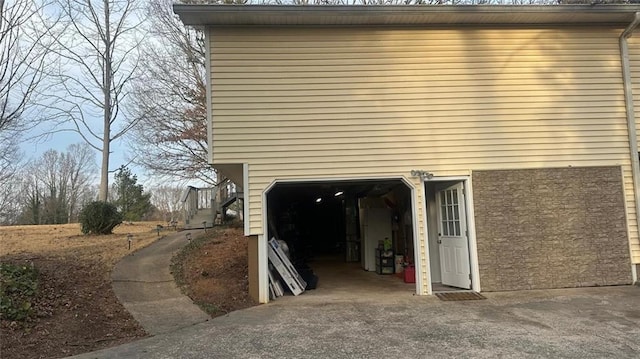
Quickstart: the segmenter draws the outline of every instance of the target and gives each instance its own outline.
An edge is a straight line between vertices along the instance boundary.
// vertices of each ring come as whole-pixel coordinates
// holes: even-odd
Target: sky
[[[38,158],[45,152],[51,149],[64,153],[69,145],[84,142],[81,136],[74,132],[60,132],[52,134],[43,139],[37,140],[29,140],[27,139],[46,133],[51,125],[43,124],[24,134],[25,140],[21,143],[20,148],[23,154],[25,160],[34,160]],[[173,186],[185,180],[180,179],[170,183],[166,181],[158,181],[154,180],[154,176],[147,171],[142,167],[132,163],[133,153],[127,143],[130,139],[125,135],[124,137],[112,142],[109,169],[113,171],[125,164],[137,177],[139,183],[143,184],[146,188],[157,185],[169,185]],[[95,150],[95,166],[96,164],[95,181],[97,186],[99,183],[99,177],[101,161],[101,152]],[[197,187],[207,187],[210,185],[194,179],[187,184]],[[113,172],[110,175],[109,184],[113,183]]]
[[[23,137],[26,139],[21,143],[21,150],[25,159],[29,160],[38,158],[46,151],[52,149],[64,153],[69,145],[77,143],[85,142],[79,134],[72,132],[61,132],[50,135],[44,139],[36,140],[28,140],[28,138],[40,135],[46,133],[49,127],[48,125],[42,125],[33,129]],[[111,147],[112,151],[109,168],[111,172],[122,165],[127,165],[138,178],[141,183],[149,185],[154,184],[152,179],[143,168],[130,163],[131,155],[125,139],[112,142]],[[95,150],[96,167],[96,177],[98,177],[101,163],[101,153]],[[110,175],[110,181],[114,177]]]
[[[82,103],[82,98],[87,93],[100,94],[100,90],[82,67],[72,61],[63,62],[53,61],[54,57],[48,62],[56,64],[47,68],[55,72],[59,71],[64,75],[79,81],[68,82],[72,92],[78,93],[81,97],[75,98],[67,95],[60,86],[50,86],[50,83],[57,82],[55,75],[50,78],[45,77],[43,87],[48,92],[43,95],[38,95],[37,106],[27,110],[23,117],[49,120],[53,117],[71,109],[75,106],[83,108],[84,116],[90,124],[92,130],[101,136],[102,122],[102,114],[100,109]],[[64,153],[69,145],[85,142],[79,134],[71,131],[54,132],[48,135],[43,136],[51,131],[53,125],[51,121],[42,123],[23,134],[20,148],[25,160],[34,160],[38,158],[45,152],[51,149]],[[140,183],[151,183],[152,179],[143,168],[131,163],[132,153],[127,144],[127,135],[111,143],[111,152],[109,170],[113,171],[122,165],[127,165],[138,178]],[[88,64],[96,72],[95,57],[88,49],[88,45],[80,40],[79,36],[72,31],[61,32],[63,41],[79,54],[86,56],[81,60]],[[53,4],[42,8],[44,16],[41,18],[33,17],[34,24],[40,27],[45,27],[43,18],[51,19],[56,17],[59,12],[57,5]],[[138,34],[137,29],[132,35],[122,36],[114,56],[118,56],[135,44]],[[117,86],[119,78],[127,76],[129,65],[127,56],[115,78]],[[76,19],[87,34],[91,35],[94,28],[81,17]],[[120,124],[126,115],[122,107],[118,119],[112,126],[112,134],[120,128]],[[101,163],[101,153],[95,150],[96,168],[96,182],[99,182],[99,175]],[[73,122],[69,120],[56,128],[73,128]],[[129,19],[134,24],[142,20],[134,14]],[[98,140],[91,139],[94,145],[102,145]],[[60,111],[50,110],[57,107]],[[110,177],[110,183],[113,178],[113,173]]]
[[[66,56],[54,56],[45,62],[48,73],[54,74],[46,78],[34,107],[26,112],[23,117],[36,119],[45,121],[23,134],[20,148],[26,161],[38,159],[45,152],[51,149],[64,153],[69,145],[86,142],[81,135],[72,131],[52,131],[55,121],[65,121],[57,125],[56,129],[74,129],[74,122],[67,116],[71,114],[87,121],[92,131],[101,136],[102,126],[102,110],[91,103],[102,102],[101,88],[92,78],[102,71],[97,65],[100,61],[94,49],[104,47],[87,11],[77,10],[74,18],[77,26],[87,37],[80,36],[70,27],[58,32],[64,47],[54,44],[53,48],[57,48]],[[131,73],[136,66],[144,65],[144,61],[138,63],[135,49],[144,41],[154,40],[147,31],[144,19],[144,1],[132,3],[139,6],[127,18],[125,22],[127,30],[119,34],[113,53],[116,71],[113,78],[114,86],[124,85],[125,91],[121,96],[118,117],[111,129],[112,136],[117,133],[123,124],[135,114],[131,114],[127,105],[130,94],[126,90],[131,83],[127,82]],[[139,183],[146,185],[154,185],[159,183],[143,168],[130,162],[135,154],[129,147],[128,142],[134,140],[127,134],[111,143],[111,151],[109,168],[111,184],[113,180],[113,171],[125,164],[138,177]],[[43,17],[34,19],[35,28],[47,28],[45,19],[56,18],[61,9],[54,4],[44,7]],[[123,9],[122,3],[115,1],[111,7],[112,12],[111,21],[114,27],[120,22],[120,15],[116,9]],[[95,150],[96,182],[98,184],[101,164],[101,152]],[[101,142],[94,138],[89,138],[94,145],[101,146]],[[56,23],[53,33],[65,23]],[[203,183],[194,181],[193,186],[207,186]],[[60,85],[60,78],[65,78],[65,86]],[[91,46],[86,42],[86,38],[93,40]],[[101,2],[93,3],[100,10]]]

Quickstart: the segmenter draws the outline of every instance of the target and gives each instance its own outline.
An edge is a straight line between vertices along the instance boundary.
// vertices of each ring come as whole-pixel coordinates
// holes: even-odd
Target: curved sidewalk
[[[118,299],[149,334],[154,335],[166,333],[207,321],[210,317],[192,302],[190,298],[182,294],[170,272],[170,263],[173,256],[189,242],[185,239],[185,234],[190,232],[194,238],[203,230],[192,230],[175,233],[160,239],[147,247],[123,258],[115,267],[112,273],[112,287]]]

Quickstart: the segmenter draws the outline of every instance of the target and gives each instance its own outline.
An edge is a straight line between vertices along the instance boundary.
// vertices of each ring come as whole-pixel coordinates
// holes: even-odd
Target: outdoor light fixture
[[[131,247],[132,239],[133,235],[131,234],[127,234],[128,248],[130,251]]]
[[[335,193],[334,196],[337,197],[343,194],[345,192],[341,191],[339,191]]]
[[[430,179],[434,177],[434,175],[433,173],[422,170],[411,170],[411,176],[416,177],[420,177],[422,180],[426,180]]]
[[[318,198],[314,201],[317,203],[318,203],[322,202],[322,198]]]

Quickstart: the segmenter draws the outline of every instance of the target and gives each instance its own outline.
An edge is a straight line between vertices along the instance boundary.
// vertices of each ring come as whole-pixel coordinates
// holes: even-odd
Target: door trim
[[[481,291],[479,268],[477,250],[477,246],[475,226],[475,217],[473,197],[473,190],[471,176],[447,176],[437,177],[435,176],[430,179],[423,179],[422,188],[426,196],[426,182],[434,182],[459,181],[463,182],[464,188],[463,190],[465,202],[467,220],[469,256],[470,264],[470,270],[472,278],[471,289],[477,292]],[[425,233],[429,234],[429,226],[426,206],[427,204],[425,199],[422,210],[425,215],[423,219],[423,224],[425,229]],[[428,294],[431,295],[433,294],[431,275],[431,270],[429,265],[427,265],[427,274],[426,278],[428,282]],[[431,250],[437,250],[437,248],[430,248],[429,241],[425,240],[425,246],[426,258],[431,259]]]

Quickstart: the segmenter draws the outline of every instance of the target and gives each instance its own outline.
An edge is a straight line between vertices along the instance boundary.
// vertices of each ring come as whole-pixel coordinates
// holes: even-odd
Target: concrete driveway
[[[237,312],[194,326],[109,349],[77,356],[81,358],[446,358],[454,357],[469,358],[640,358],[640,287],[625,286],[563,290],[529,291],[485,294],[488,300],[459,302],[443,302],[434,297],[419,297],[404,293],[389,293],[366,297],[359,295],[330,295],[310,291],[298,297],[283,297],[272,303]]]

